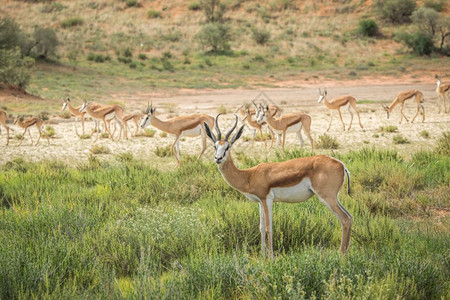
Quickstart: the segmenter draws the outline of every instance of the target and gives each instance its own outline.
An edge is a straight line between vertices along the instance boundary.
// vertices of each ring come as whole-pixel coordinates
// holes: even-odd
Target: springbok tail
[[[348,182],[348,195],[351,196],[351,182],[350,173],[348,169],[344,166],[344,172],[346,173]]]

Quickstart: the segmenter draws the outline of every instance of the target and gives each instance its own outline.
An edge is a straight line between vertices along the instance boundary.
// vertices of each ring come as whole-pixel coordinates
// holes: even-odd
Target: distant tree
[[[220,2],[222,1],[219,0],[201,0],[200,5],[204,14],[206,18],[206,21],[210,23],[213,22],[222,22],[223,20],[223,16],[226,11],[226,5]]]
[[[402,23],[409,22],[411,14],[412,14],[416,7],[416,0],[376,0],[374,4],[376,9],[382,18],[388,22],[397,24]]]
[[[38,57],[42,59],[47,59],[56,56],[56,50],[58,43],[58,39],[55,32],[52,28],[43,28],[37,27],[33,34],[33,38],[35,42],[35,46],[33,48],[33,56]]]
[[[31,78],[31,70],[34,64],[34,60],[29,57],[22,57],[21,50],[17,47],[13,49],[0,49],[0,83],[4,83],[13,85],[23,89],[27,86]]]
[[[359,21],[358,27],[357,31],[359,35],[373,37],[378,35],[379,34],[379,30],[378,26],[374,20],[370,19],[364,19]]]
[[[442,14],[438,12],[431,8],[425,7],[421,7],[413,13],[411,18],[413,22],[421,33],[426,34],[430,36],[434,39],[438,39],[439,43],[439,50],[442,50],[444,46],[446,37],[450,35],[450,16]]]
[[[17,23],[12,19],[8,17],[7,17],[0,20],[0,49],[12,49],[20,45],[21,31]]]
[[[228,50],[230,49],[229,42],[231,39],[230,30],[228,26],[224,24],[214,23],[208,23],[203,26],[201,30],[197,33],[196,37],[199,41],[202,47],[208,51],[215,53]]]

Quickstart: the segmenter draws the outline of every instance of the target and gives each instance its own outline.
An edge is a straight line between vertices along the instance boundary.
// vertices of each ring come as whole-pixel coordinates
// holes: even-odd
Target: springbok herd
[[[206,114],[197,114],[183,115],[166,120],[162,120],[155,115],[156,108],[149,104],[143,114],[124,114],[124,108],[119,105],[101,105],[86,101],[79,107],[73,107],[68,98],[63,100],[63,110],[68,109],[72,115],[81,119],[82,134],[84,134],[84,118],[86,113],[94,119],[102,123],[110,138],[114,141],[114,134],[111,130],[110,122],[114,119],[121,129],[118,138],[128,139],[128,121],[133,120],[137,129],[151,125],[164,132],[175,135],[171,149],[179,165],[180,159],[179,142],[183,136],[192,137],[201,136],[202,148],[198,158],[202,156],[206,148],[206,136],[212,141],[215,149],[214,160],[218,166],[220,172],[229,185],[244,194],[248,199],[260,203],[260,230],[263,256],[266,257],[266,241],[269,257],[273,259],[272,228],[272,210],[273,202],[282,202],[295,203],[305,201],[314,195],[332,211],[339,219],[342,227],[341,252],[346,252],[349,246],[352,216],[339,202],[338,194],[347,176],[349,195],[350,193],[350,173],[341,161],[325,155],[297,158],[282,162],[263,163],[248,169],[239,169],[234,165],[231,153],[232,146],[242,135],[245,123],[233,134],[238,124],[238,117],[235,113],[234,126],[223,135],[218,124],[220,114],[214,118]],[[273,144],[273,135],[277,135],[277,146],[284,148],[287,133],[296,133],[302,147],[304,143],[301,133],[302,128],[308,138],[313,152],[314,143],[310,132],[311,116],[300,112],[281,115],[281,110],[278,106],[252,102],[250,106],[239,106],[236,111],[253,130],[253,141],[257,131],[263,136],[263,127],[267,127],[272,137],[271,148]],[[353,122],[353,110],[357,116],[360,127],[364,130],[356,105],[357,101],[354,96],[344,96],[330,100],[327,99],[327,90],[319,91],[318,103],[323,103],[331,112],[330,122],[327,131],[331,128],[332,112],[337,109],[344,130],[350,130]],[[425,119],[425,112],[423,104],[423,94],[418,90],[408,90],[398,94],[389,106],[383,106],[388,118],[396,106],[400,105],[400,124],[405,119],[409,122],[403,111],[406,99],[414,99],[417,110],[411,122],[422,112],[422,123]],[[36,146],[44,131],[42,120],[36,117],[24,118],[17,116],[13,123],[24,129],[19,145],[20,146],[28,129],[35,124],[40,134]],[[436,91],[444,107],[444,113],[448,113],[446,102],[450,89],[450,83],[442,83],[442,76],[436,75],[437,83]],[[341,107],[348,107],[351,119],[347,129],[342,118]],[[9,128],[6,123],[7,113],[0,110],[0,122],[7,130],[7,146],[9,142]],[[100,130],[97,129],[96,141]],[[442,109],[439,104],[439,114]],[[215,128],[217,135],[212,132]]]

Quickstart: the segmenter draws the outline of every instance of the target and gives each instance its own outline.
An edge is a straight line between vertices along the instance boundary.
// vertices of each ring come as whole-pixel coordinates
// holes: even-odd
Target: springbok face
[[[156,110],[156,108],[153,108],[152,105],[148,105],[147,110],[146,108],[145,114],[142,118],[140,123],[140,127],[143,128],[147,127],[150,123],[153,115]]]
[[[62,111],[64,111],[67,107],[70,101],[70,99],[68,98],[66,99],[62,99],[63,101]]]
[[[258,124],[261,124],[265,122],[266,120],[266,112],[268,111],[268,107],[264,108],[264,107],[261,103],[257,111],[256,119]]]
[[[441,84],[442,80],[442,76],[440,76],[436,74],[435,73],[435,77],[437,81],[437,86],[439,87]]]
[[[15,126],[18,121],[23,121],[23,116],[18,115],[14,120],[13,123]]]
[[[232,138],[230,142],[228,139],[234,130],[237,126],[238,121],[238,117],[239,116],[235,115],[236,119],[234,126],[230,129],[223,139],[222,138],[220,129],[218,125],[218,119],[221,114],[218,114],[215,119],[215,125],[217,133],[217,138],[214,134],[209,127],[208,124],[204,123],[205,129],[207,135],[211,140],[214,144],[215,152],[214,161],[220,165],[228,159],[230,149],[236,140],[239,139],[242,134],[244,127],[244,125],[241,126],[236,134]]]
[[[322,92],[319,88],[319,94],[318,103],[320,103],[324,100],[326,95],[327,95],[327,93],[326,88],[322,94]]]
[[[89,104],[88,102],[84,101],[83,102],[83,103],[79,110],[79,112],[83,112],[87,109],[86,108]]]

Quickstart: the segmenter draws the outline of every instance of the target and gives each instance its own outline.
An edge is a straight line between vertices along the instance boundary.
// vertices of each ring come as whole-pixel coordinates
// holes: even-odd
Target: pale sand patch
[[[407,156],[420,150],[430,150],[435,147],[436,141],[443,132],[449,130],[450,114],[438,114],[437,97],[434,84],[410,85],[395,85],[335,86],[328,88],[329,99],[343,95],[350,94],[356,97],[358,101],[392,101],[401,90],[418,89],[424,93],[426,116],[425,123],[420,122],[422,118],[419,114],[414,124],[408,123],[398,124],[400,117],[400,107],[396,108],[388,121],[379,103],[358,103],[364,131],[360,128],[355,115],[351,132],[344,132],[337,112],[333,113],[333,123],[328,134],[338,139],[340,147],[337,151],[343,152],[368,147],[394,149]],[[4,129],[0,138],[0,166],[13,159],[19,157],[34,161],[49,160],[60,160],[75,165],[86,162],[93,144],[103,145],[111,149],[111,154],[95,155],[101,159],[114,159],[119,153],[130,152],[134,157],[150,161],[156,165],[170,167],[175,166],[175,158],[158,158],[154,152],[156,148],[172,145],[174,137],[170,135],[162,139],[159,129],[153,138],[139,137],[114,142],[108,139],[101,139],[95,143],[90,139],[82,140],[75,135],[73,119],[65,120],[55,117],[56,124],[51,124],[57,133],[50,146],[42,138],[38,146],[30,146],[28,133],[21,147],[17,147],[18,141],[12,137],[23,132],[21,128],[11,125],[13,129],[9,146],[5,146],[5,133]],[[237,90],[214,90],[190,91],[185,94],[179,91],[177,95],[158,96],[152,95],[151,99],[156,107],[162,120],[173,116],[199,112],[216,116],[219,105],[224,105],[230,113],[243,103],[249,103],[259,95],[260,90]],[[315,141],[319,141],[319,136],[325,132],[329,122],[329,111],[321,104],[317,103],[318,94],[317,87],[306,86],[298,88],[264,89],[265,94],[276,104],[280,105],[285,113],[300,111],[308,112],[312,117],[312,135]],[[119,95],[111,100],[122,100],[126,105],[126,112],[131,112],[144,110],[149,100],[149,95],[138,93],[129,96]],[[197,138],[186,138],[180,142],[181,153],[197,155],[201,148],[201,139]],[[274,153],[275,149],[269,151],[265,150],[262,142],[256,142],[251,152],[247,151],[249,155],[255,154]],[[295,134],[288,134],[287,139],[287,149],[300,146]],[[224,132],[229,128],[234,117],[228,113],[221,121],[221,127]],[[400,134],[409,140],[411,144],[395,145],[392,139],[395,134]],[[399,133],[379,133],[380,126],[396,125]],[[415,112],[415,107],[410,99],[406,104],[405,114],[411,119]],[[235,151],[246,151],[252,142],[244,142],[242,138],[236,145]],[[207,151],[203,159],[212,159],[212,144],[207,140]],[[346,108],[342,109],[344,121],[348,128],[350,117]],[[87,132],[93,128],[93,122],[89,120],[86,124]],[[31,128],[34,142],[37,138],[37,128]],[[323,150],[317,149],[316,153],[330,154],[332,150]],[[430,136],[427,140],[419,134],[426,130]],[[303,133],[307,151],[310,149],[309,142]],[[243,136],[251,136],[251,131],[247,128]],[[78,123],[78,132],[82,128]],[[163,103],[171,103],[170,107]],[[171,114],[168,109],[174,110]]]

